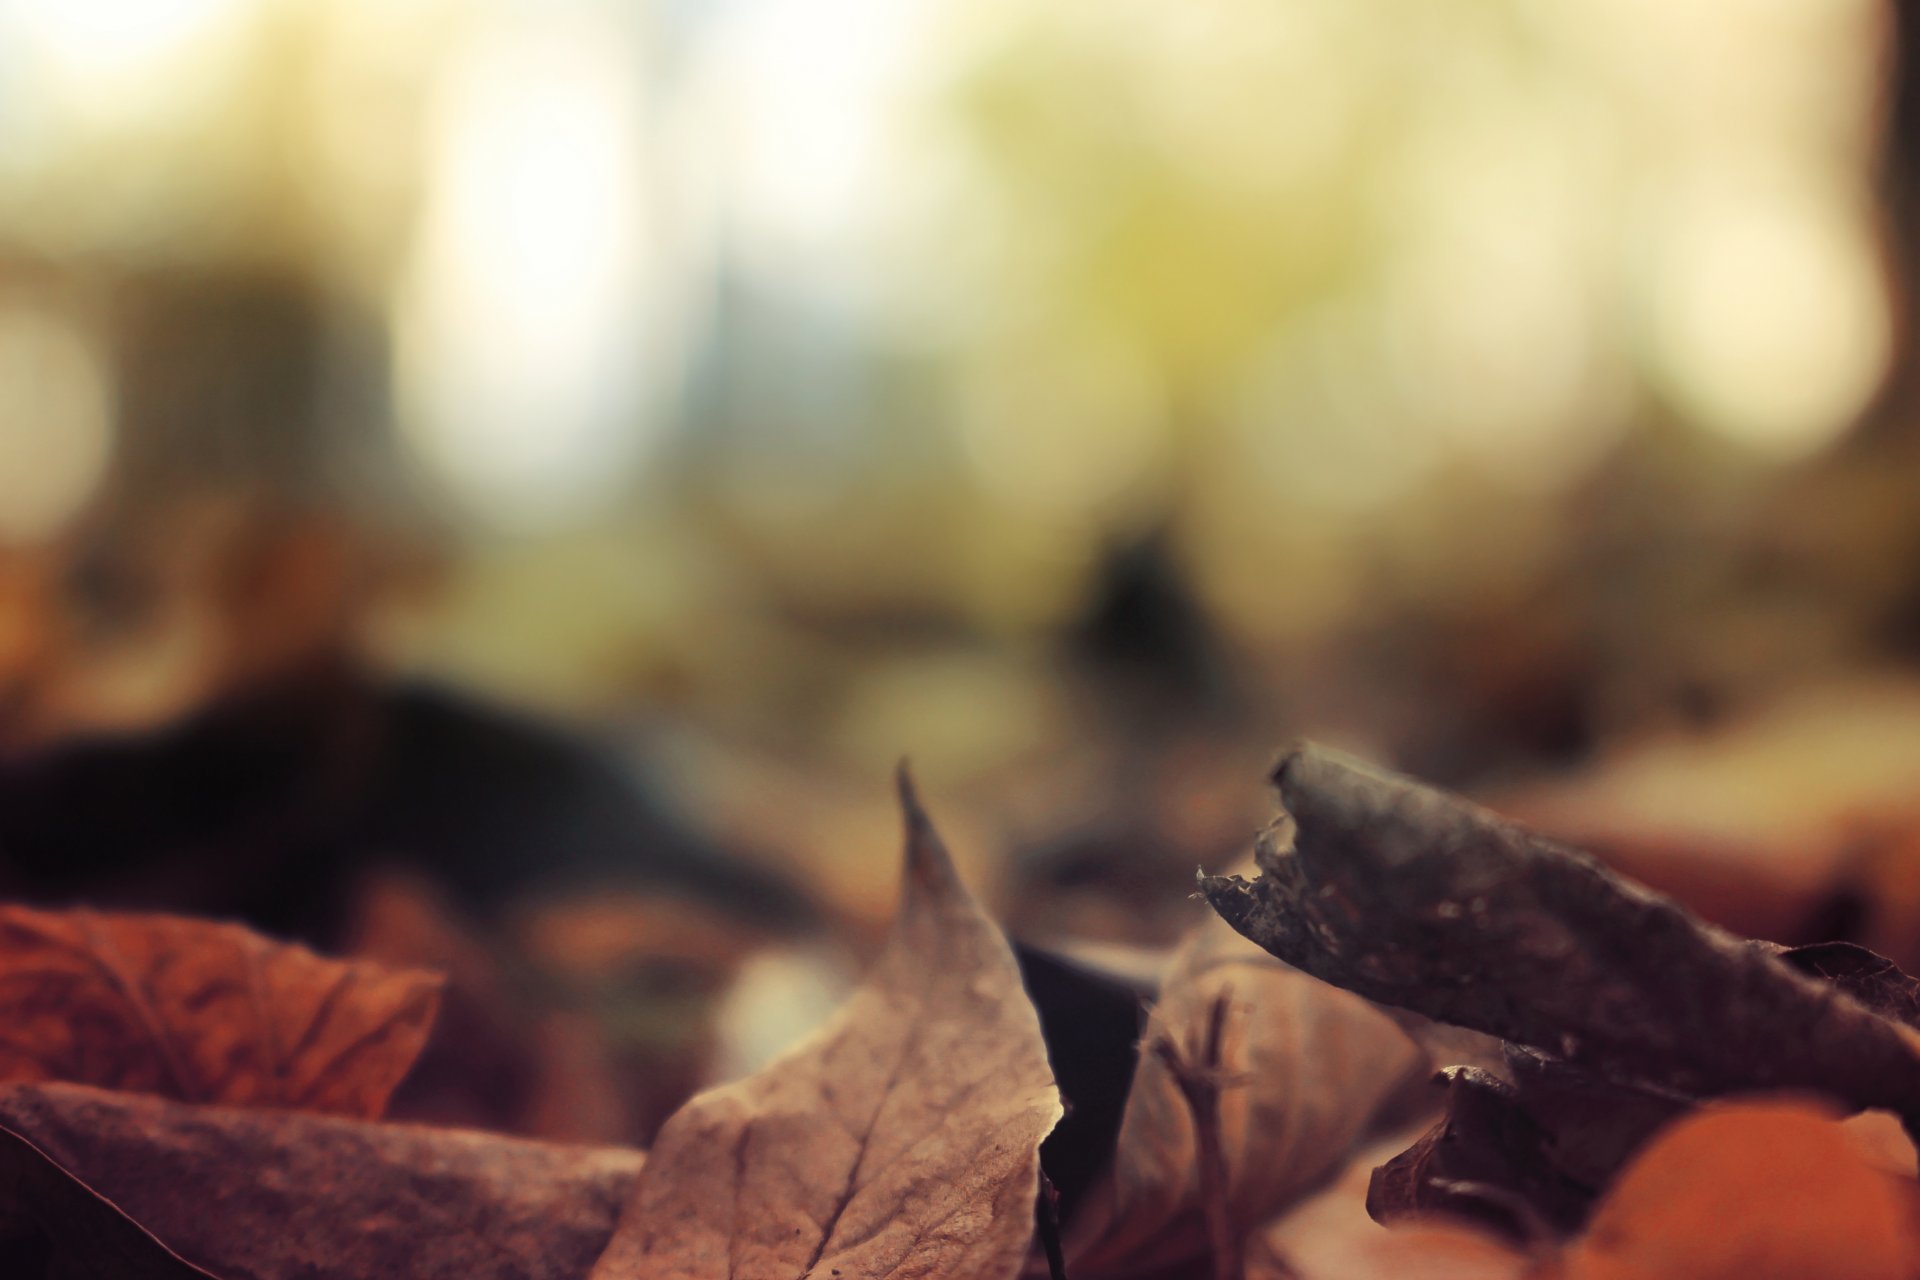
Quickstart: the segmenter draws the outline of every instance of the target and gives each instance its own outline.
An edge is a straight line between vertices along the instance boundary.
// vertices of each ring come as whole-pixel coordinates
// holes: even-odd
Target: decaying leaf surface
[[[283,1107],[366,1117],[377,1116],[426,1043],[438,1003],[440,980],[426,973],[321,957],[302,947],[269,940],[242,927],[166,916],[45,911],[0,905],[0,1081],[67,1081],[163,1095],[187,1102]]]
[[[1907,1025],[1920,1027],[1920,983],[1900,969],[1894,961],[1865,947],[1845,942],[1827,942],[1777,950],[1779,957],[1794,968],[1832,984],[1874,1012]]]
[[[0,1176],[12,1175],[14,1214],[0,1213],[0,1259],[39,1257],[42,1270],[7,1270],[8,1277],[97,1276],[102,1280],[182,1280],[210,1275],[230,1280],[578,1280],[605,1246],[643,1161],[639,1152],[546,1144],[472,1132],[271,1111],[188,1106],[152,1097],[50,1083],[0,1088]]]
[[[1448,1071],[1446,1114],[1430,1131],[1375,1170],[1365,1195],[1366,1212],[1383,1224],[1407,1217],[1440,1214],[1471,1221],[1518,1240],[1558,1237],[1583,1223],[1593,1192],[1568,1178],[1551,1160],[1552,1137],[1516,1102],[1514,1086],[1474,1067]]]
[[[1586,1236],[1567,1251],[1558,1274],[1564,1280],[1907,1280],[1920,1268],[1920,1249],[1904,1188],[1857,1152],[1831,1109],[1806,1102],[1767,1100],[1713,1106],[1677,1122],[1641,1151],[1596,1210]]]
[[[1542,1049],[1610,1077],[1692,1095],[1787,1087],[1818,1089],[1858,1106],[1880,1106],[1920,1118],[1920,1032],[1874,1013],[1837,988],[1690,916],[1676,904],[1612,873],[1588,856],[1534,835],[1461,799],[1308,745],[1287,756],[1274,777],[1295,829],[1290,849],[1269,838],[1259,846],[1259,879],[1211,878],[1202,887],[1228,923],[1285,960],[1361,995]]]
[[[1145,1043],[1165,1042],[1184,1052],[1201,1041],[1217,1001],[1227,1002],[1221,1047],[1218,1133],[1230,1220],[1245,1231],[1269,1220],[1337,1169],[1385,1108],[1422,1084],[1429,1070],[1428,1058],[1404,1029],[1368,1002],[1280,963],[1216,920],[1195,931],[1175,954],[1147,1023]],[[1076,1265],[1099,1275],[1152,1261],[1196,1237],[1203,1209],[1195,1119],[1166,1055],[1143,1054],[1122,1121],[1111,1177],[1111,1194],[1075,1237]]]
[[[1692,1107],[1694,1100],[1614,1081],[1533,1049],[1508,1045],[1503,1056],[1503,1070],[1513,1083],[1515,1104],[1547,1135],[1545,1154],[1554,1167],[1576,1183],[1596,1191],[1608,1185],[1628,1160],[1655,1134]]]
[[[1508,1045],[1499,1076],[1479,1068],[1447,1068],[1445,1113],[1432,1130],[1377,1169],[1367,1193],[1367,1210],[1382,1223],[1439,1212],[1473,1220],[1511,1238],[1529,1243],[1573,1232],[1583,1224],[1595,1197],[1650,1137],[1692,1106],[1692,1101],[1614,1082],[1533,1050]]]
[[[901,789],[908,828],[903,900],[892,936],[870,975],[823,1031],[756,1076],[697,1096],[668,1121],[652,1151],[613,1241],[592,1273],[593,1280],[792,1280],[806,1276],[877,1280],[882,1277],[1000,1280],[1017,1272],[1031,1239],[1040,1144],[1061,1114],[1037,1021],[1006,940],[961,886],[903,771]]]

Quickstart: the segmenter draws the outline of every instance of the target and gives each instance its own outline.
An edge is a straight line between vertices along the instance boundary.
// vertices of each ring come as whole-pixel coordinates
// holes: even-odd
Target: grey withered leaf
[[[65,1084],[20,1084],[0,1089],[0,1274],[25,1280],[78,1277],[95,1280],[391,1280],[578,1280],[604,1248],[644,1158],[638,1151],[564,1146],[483,1133],[275,1111],[192,1106],[153,1097]]]
[[[1767,943],[1754,944],[1777,954],[1780,959],[1800,971],[1834,985],[1873,1011],[1911,1026],[1920,1026],[1920,982],[1902,971],[1894,961],[1863,946],[1846,942],[1824,942],[1782,949]]]
[[[1586,855],[1538,836],[1460,798],[1310,745],[1289,753],[1274,775],[1282,803],[1295,824],[1290,848],[1268,839],[1256,851],[1259,879],[1206,878],[1203,893],[1229,923],[1276,955],[1327,981],[1365,996],[1537,1048],[1622,1080],[1695,1095],[1759,1088],[1814,1088],[1858,1106],[1881,1106],[1920,1119],[1920,1032],[1877,1015],[1839,989],[1688,914],[1673,902],[1617,875]]]
[[[805,1276],[851,1280],[936,1276],[946,1280],[1004,1280],[1017,1272],[1031,1242],[1041,1143],[1062,1113],[1038,1024],[1010,947],[962,886],[903,769],[899,779],[907,830],[903,902],[891,937],[870,975],[823,1030],[757,1075],[697,1096],[665,1123],[614,1238],[592,1273],[592,1280],[791,1280]]]

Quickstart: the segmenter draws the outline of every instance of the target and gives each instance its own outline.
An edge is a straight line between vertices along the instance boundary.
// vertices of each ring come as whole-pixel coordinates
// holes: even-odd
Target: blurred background
[[[757,1060],[818,1014],[890,914],[899,836],[885,776],[908,753],[966,874],[1023,938],[1104,951],[1165,945],[1193,920],[1186,877],[1236,858],[1270,807],[1260,777],[1277,745],[1309,733],[1482,796],[1605,848],[1738,928],[1920,945],[1920,682],[1920,372],[1906,266],[1920,240],[1920,18],[1868,0],[1214,0],[0,0],[0,862],[9,892],[234,913],[319,942],[451,967],[475,997],[448,1018],[479,1052],[423,1109],[564,1136],[641,1136],[690,1082]]]

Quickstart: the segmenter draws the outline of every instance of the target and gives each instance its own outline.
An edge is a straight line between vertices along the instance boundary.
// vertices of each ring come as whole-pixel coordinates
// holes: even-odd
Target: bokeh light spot
[[[1883,378],[1890,352],[1888,301],[1878,276],[1862,219],[1802,188],[1755,191],[1727,182],[1684,193],[1665,225],[1649,269],[1652,333],[1669,385],[1682,410],[1708,429],[1776,455],[1807,454],[1830,442],[1849,426]]]
[[[42,309],[0,305],[0,542],[23,543],[54,536],[85,504],[103,479],[113,448],[112,398],[100,355],[88,338],[72,324]]]

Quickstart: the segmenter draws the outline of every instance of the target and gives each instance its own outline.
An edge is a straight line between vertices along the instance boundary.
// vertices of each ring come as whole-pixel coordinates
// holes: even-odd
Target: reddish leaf
[[[1062,1113],[1036,1020],[1007,942],[964,890],[902,772],[901,792],[907,815],[906,885],[894,933],[871,975],[823,1031],[758,1075],[698,1096],[667,1121],[614,1240],[592,1273],[594,1280],[707,1280],[720,1277],[840,1277],[845,1280],[939,1276],[944,1280],[1001,1280],[1016,1272],[1031,1240],[1040,1143]]]
[[[423,1047],[437,1007],[440,980],[428,974],[320,957],[302,947],[271,941],[238,926],[159,916],[44,911],[0,905],[0,1081],[68,1081],[158,1094],[189,1102],[282,1107],[376,1117]]]
[[[96,1277],[100,1280],[181,1280],[208,1275],[233,1280],[578,1280],[603,1248],[644,1158],[638,1152],[552,1145],[476,1133],[282,1112],[189,1106],[151,1097],[56,1084],[0,1088],[0,1178],[11,1191],[0,1199],[0,1262],[16,1261],[8,1277]]]

